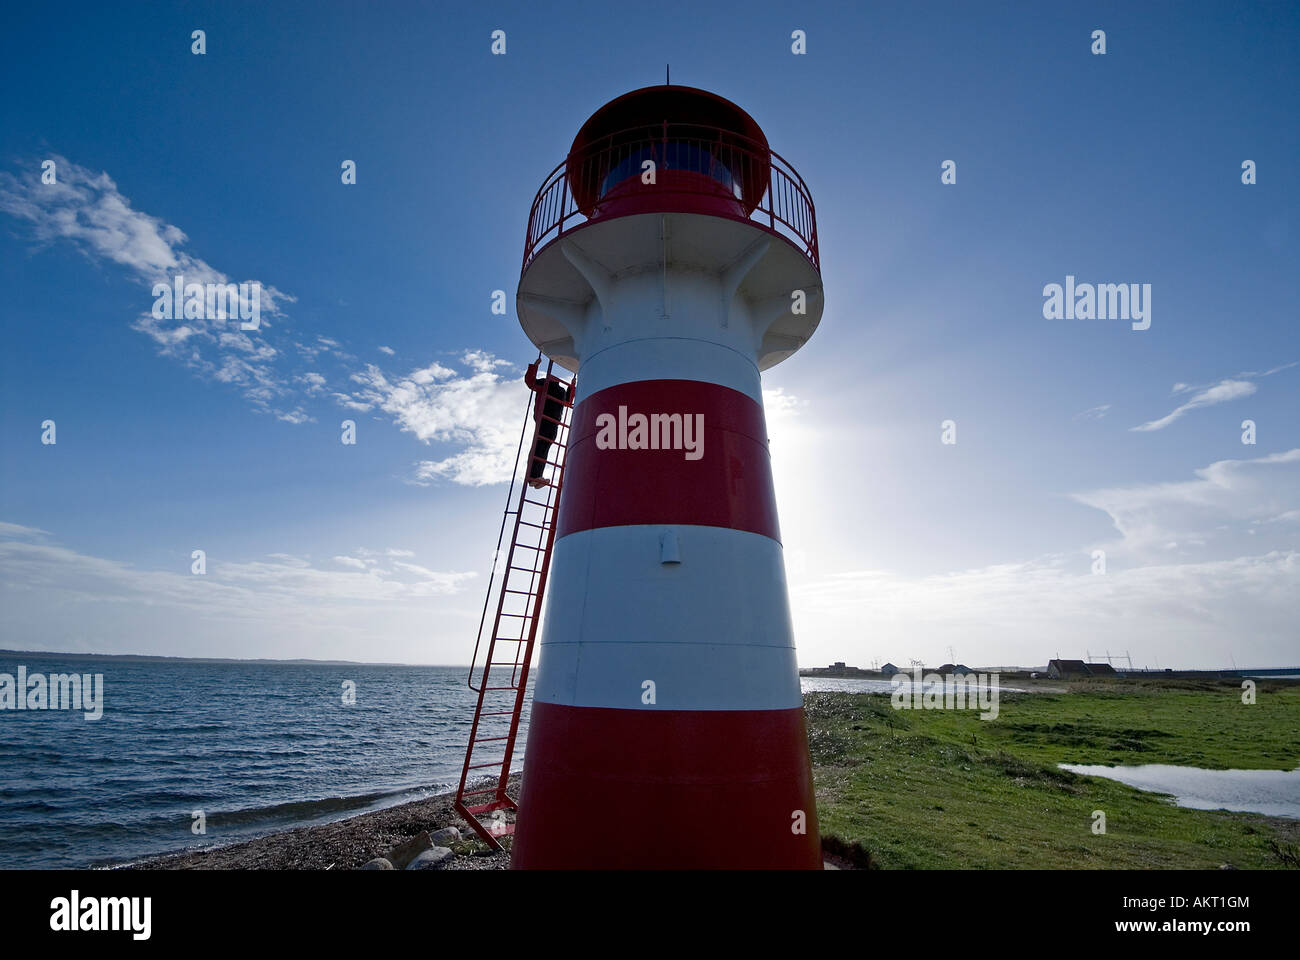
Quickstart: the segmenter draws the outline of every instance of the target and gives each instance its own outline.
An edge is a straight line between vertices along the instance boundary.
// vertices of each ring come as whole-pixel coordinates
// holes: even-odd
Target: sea
[[[227,844],[299,826],[323,823],[453,790],[458,785],[477,694],[468,687],[468,667],[132,659],[0,652],[0,673],[103,675],[102,717],[90,721],[82,710],[0,710],[0,869],[111,867],[182,849]],[[888,690],[888,682],[803,678],[804,690]],[[521,770],[529,713],[526,703],[513,770]],[[485,721],[484,736],[505,734],[508,717]]]
[[[295,664],[246,662],[140,661],[45,654],[0,655],[0,674],[89,674],[103,674],[103,716],[92,721],[80,710],[0,710],[0,868],[107,867],[194,846],[224,844],[298,826],[325,822],[451,790],[458,783],[477,695],[467,685],[468,667]],[[526,709],[520,744],[526,744]],[[350,684],[355,702],[345,703]]]

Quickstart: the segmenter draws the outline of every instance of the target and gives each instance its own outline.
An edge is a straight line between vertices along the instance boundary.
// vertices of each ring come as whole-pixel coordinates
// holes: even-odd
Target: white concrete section
[[[781,545],[768,537],[731,529],[690,525],[639,525],[601,528],[567,535],[556,542],[547,590],[546,613],[535,693],[536,700],[570,705],[655,709],[789,709],[801,704]],[[679,563],[661,563],[661,538],[669,528],[677,539]],[[655,683],[656,703],[642,703],[643,683]]]
[[[579,385],[579,400],[608,387],[635,381],[666,379],[692,380],[717,384],[736,390],[749,396],[762,405],[761,376],[753,359],[725,346],[697,339],[673,338],[656,338],[625,341],[608,347],[583,360]]]
[[[817,327],[822,311],[821,278],[804,256],[786,241],[763,231],[754,223],[698,214],[642,214],[595,222],[580,227],[542,249],[522,277],[516,300],[520,321],[531,340],[568,370],[581,369],[585,379],[588,361],[612,345],[661,337],[706,342],[731,349],[764,370],[800,347]],[[792,311],[794,291],[804,292],[804,310],[797,314]]]
[[[646,710],[689,710],[693,711],[794,709],[803,705],[794,648],[740,646],[735,644],[608,643],[600,644],[561,643],[544,646],[533,700],[567,706]],[[654,703],[646,703],[647,681],[653,683]]]

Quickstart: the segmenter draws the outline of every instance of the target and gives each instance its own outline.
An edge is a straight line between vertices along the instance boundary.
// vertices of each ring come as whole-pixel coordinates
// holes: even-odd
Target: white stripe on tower
[[[762,710],[799,708],[801,699],[780,544],[766,536],[743,531],[696,525],[628,525],[575,532],[559,540],[553,558],[554,577],[548,587],[546,625],[534,699],[555,704],[647,710]],[[663,536],[674,536],[681,563],[660,563]],[[655,682],[655,704],[643,704],[643,681]]]

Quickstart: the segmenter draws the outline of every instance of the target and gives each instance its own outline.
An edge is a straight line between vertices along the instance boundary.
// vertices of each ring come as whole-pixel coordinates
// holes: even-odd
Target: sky
[[[1293,3],[751,4],[487,4],[219,3],[15,6],[0,40],[0,76],[9,91],[0,125],[0,647],[74,652],[468,663],[527,397],[520,375],[535,355],[512,311],[531,198],[592,111],[625,91],[671,78],[738,102],[807,182],[816,204],[826,311],[811,342],[763,378],[799,662],[1023,664],[1120,654],[1149,667],[1291,666],[1300,663],[1300,352],[1295,287],[1300,274],[1300,6]],[[260,328],[246,333],[235,320],[156,320],[153,287],[179,273],[192,281],[261,283]],[[1150,328],[1121,319],[1047,319],[1044,288],[1078,282],[1150,284]],[[507,315],[491,312],[493,290],[506,290]],[[505,30],[505,55],[491,53],[493,30]],[[356,422],[356,444],[340,442],[346,419]]]

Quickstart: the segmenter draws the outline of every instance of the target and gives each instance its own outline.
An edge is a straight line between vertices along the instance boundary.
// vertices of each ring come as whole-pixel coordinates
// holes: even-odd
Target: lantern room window
[[[600,184],[597,199],[603,198],[620,185],[634,178],[639,181],[645,171],[644,163],[649,160],[655,164],[656,179],[660,172],[686,172],[704,175],[717,183],[729,194],[737,198],[743,196],[738,176],[716,156],[711,148],[703,143],[680,140],[668,140],[630,148],[623,158],[612,164]]]

